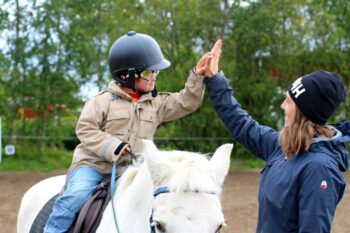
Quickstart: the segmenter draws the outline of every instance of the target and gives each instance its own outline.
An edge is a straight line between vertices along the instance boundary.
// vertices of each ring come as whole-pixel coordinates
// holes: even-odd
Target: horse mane
[[[118,183],[117,188],[120,190],[126,190],[133,182],[139,171],[139,169],[138,167],[134,167],[130,166],[124,173],[120,178],[117,183]]]
[[[160,170],[162,171],[158,176],[159,180],[158,184],[155,181],[155,185],[163,185],[160,183],[165,183],[172,192],[181,192],[185,191],[214,193],[219,195],[221,191],[221,187],[218,186],[213,180],[212,173],[213,171],[209,165],[208,154],[204,154],[185,151],[179,151],[175,150],[173,151],[158,151],[159,157],[164,158],[162,166],[165,168]],[[150,172],[154,174],[154,171]]]
[[[146,141],[144,146],[144,151],[142,155],[144,159],[145,164],[141,165],[142,169],[136,167],[127,169],[119,181],[118,190],[122,191],[121,194],[129,187],[138,185],[130,185],[136,183],[140,186],[144,186],[143,192],[150,189],[155,189],[161,186],[166,186],[172,192],[176,192],[178,193],[186,191],[195,192],[214,193],[220,196],[221,188],[216,179],[215,172],[215,168],[208,158],[209,154],[204,154],[192,152],[174,150],[170,151],[158,150],[152,141]],[[151,184],[145,186],[145,185],[147,183],[152,183],[153,188],[150,187]],[[129,193],[128,195],[133,195]]]

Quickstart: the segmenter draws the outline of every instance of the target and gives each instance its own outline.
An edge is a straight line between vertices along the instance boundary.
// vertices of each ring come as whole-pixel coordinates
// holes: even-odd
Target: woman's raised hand
[[[220,39],[218,40],[217,40],[212,49],[206,61],[206,62],[204,70],[204,75],[207,77],[211,77],[217,74],[219,70],[219,63],[222,50],[223,41]]]
[[[222,50],[223,41],[220,39],[218,40],[217,40],[213,47],[211,51],[206,53],[201,57],[196,66],[196,73],[200,75],[204,75],[207,77],[211,77],[217,74],[219,69],[219,62]]]

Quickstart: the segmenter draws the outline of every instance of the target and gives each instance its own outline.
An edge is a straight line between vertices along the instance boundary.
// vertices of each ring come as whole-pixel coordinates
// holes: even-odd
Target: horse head
[[[151,232],[162,233],[187,233],[191,232],[212,233],[219,232],[221,227],[225,222],[220,201],[221,188],[229,169],[232,144],[226,144],[219,147],[209,160],[206,155],[184,151],[162,151],[157,149],[153,142],[145,140],[144,143],[143,157],[145,162],[139,167],[132,167],[127,170],[118,182],[115,200],[117,208],[117,216],[120,227],[120,233],[147,233]],[[103,217],[99,229],[103,232],[115,232],[115,226],[103,227]],[[110,215],[111,208],[107,208],[104,215]]]
[[[221,188],[229,169],[231,151],[233,146],[229,143],[218,148],[210,160],[201,154],[183,151],[159,151],[152,142],[146,140],[145,144],[144,155],[146,163],[150,172],[155,189],[153,205],[153,210],[152,223],[157,232],[191,232],[212,233],[217,232],[225,222],[220,202],[220,198]]]

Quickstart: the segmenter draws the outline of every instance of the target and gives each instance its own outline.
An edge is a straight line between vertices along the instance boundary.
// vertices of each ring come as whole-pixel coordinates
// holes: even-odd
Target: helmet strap
[[[126,75],[125,73],[125,78],[119,77],[115,78],[117,82],[128,88],[132,89],[133,91],[138,92],[142,94],[146,94],[150,92],[143,92],[135,88],[135,82],[136,78],[143,78],[141,77],[137,77],[136,72],[137,71],[133,68],[129,68],[131,69],[128,69]],[[156,97],[157,95],[156,85],[152,91],[151,90],[152,96],[152,97]]]
[[[156,97],[157,96],[156,83],[155,86],[153,90],[151,91],[152,95],[152,97]],[[149,80],[142,77],[138,77],[146,81],[150,81]],[[148,91],[147,93],[145,92],[138,91],[142,93],[142,94],[146,94],[149,93]]]
[[[119,83],[128,88],[130,88],[136,91],[135,88],[135,82],[136,72],[134,68],[131,68],[121,74],[116,74],[116,76],[114,76],[114,79]]]
[[[156,97],[157,96],[157,92],[156,85],[152,91],[151,90],[152,96],[152,97]]]
[[[127,81],[125,85],[126,86],[134,90],[135,91],[136,91],[135,86],[136,70],[133,68],[131,68],[127,70],[127,79],[126,79]]]

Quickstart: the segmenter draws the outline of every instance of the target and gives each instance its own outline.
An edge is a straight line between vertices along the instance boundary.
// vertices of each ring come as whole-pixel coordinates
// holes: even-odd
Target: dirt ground
[[[255,233],[258,206],[257,199],[259,176],[259,170],[250,170],[246,171],[231,171],[225,181],[222,200],[227,226],[221,233]],[[0,172],[0,233],[16,233],[16,218],[22,196],[27,189],[35,183],[49,176],[60,174],[63,172],[41,173],[24,173]],[[341,202],[338,206],[332,229],[332,233],[350,233],[350,221],[349,217],[350,209],[350,188],[347,188],[346,192]],[[350,183],[350,171],[345,174],[348,183]]]

